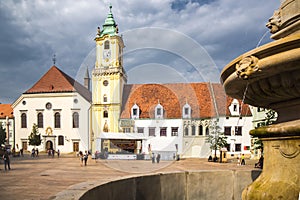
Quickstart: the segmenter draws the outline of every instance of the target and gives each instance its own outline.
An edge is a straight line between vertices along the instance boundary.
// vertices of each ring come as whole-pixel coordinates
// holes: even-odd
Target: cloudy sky
[[[109,11],[109,3],[113,6],[112,11],[126,46],[124,50],[124,66],[128,76],[128,83],[159,83],[208,81],[219,82],[219,75],[224,66],[237,56],[256,47],[271,41],[269,32],[265,25],[268,20],[280,4],[280,0],[157,0],[75,0],[23,0],[0,1],[0,71],[1,75],[0,84],[0,103],[13,103],[19,96],[33,85],[53,64],[52,57],[56,54],[56,65],[63,71],[81,82],[86,69],[92,71],[95,60],[94,49],[95,45],[94,40],[98,26],[102,26]]]

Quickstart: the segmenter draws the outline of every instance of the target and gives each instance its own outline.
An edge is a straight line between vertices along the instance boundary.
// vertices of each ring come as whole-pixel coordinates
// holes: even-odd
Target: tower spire
[[[97,34],[96,38],[103,37],[105,35],[107,35],[114,36],[118,34],[118,26],[115,21],[112,12],[112,5],[110,4],[109,8],[109,12],[106,19],[104,24],[102,25],[102,29],[101,31],[99,26],[97,30]]]

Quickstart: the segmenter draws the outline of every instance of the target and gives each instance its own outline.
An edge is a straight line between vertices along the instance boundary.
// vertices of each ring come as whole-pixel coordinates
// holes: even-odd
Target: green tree
[[[39,133],[38,128],[36,124],[33,124],[32,131],[29,137],[28,136],[29,144],[30,145],[35,146],[39,146],[41,143],[41,138]]]
[[[266,109],[265,117],[263,121],[266,123],[264,123],[267,127],[267,125],[271,125],[272,124],[276,121],[277,117],[277,113],[273,110],[272,109],[268,109],[267,111]],[[260,149],[263,154],[263,144],[262,142],[259,138],[255,138],[254,142],[254,146],[253,148],[254,150],[258,150]]]
[[[206,139],[206,140],[210,145],[210,149],[213,150],[214,150],[214,160],[216,160],[216,154],[217,150],[219,150],[227,145],[227,138],[221,130],[221,127],[217,125],[217,120],[215,120],[210,126],[209,128],[210,132]]]
[[[266,125],[268,125],[272,124],[276,121],[277,117],[277,114],[274,110],[268,109],[265,114],[265,120],[264,120]]]
[[[6,134],[6,129],[5,129],[2,127],[2,123],[0,123],[0,146],[3,144],[5,144]]]

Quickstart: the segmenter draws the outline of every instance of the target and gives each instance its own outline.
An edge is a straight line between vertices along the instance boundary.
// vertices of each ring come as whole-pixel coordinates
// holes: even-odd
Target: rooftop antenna
[[[54,67],[56,63],[56,55],[54,54],[52,59],[53,63]]]

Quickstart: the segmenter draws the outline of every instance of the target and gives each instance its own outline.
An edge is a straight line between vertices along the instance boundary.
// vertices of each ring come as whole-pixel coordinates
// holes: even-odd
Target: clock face
[[[111,51],[109,50],[104,50],[103,53],[103,58],[105,59],[109,59],[111,56]]]

